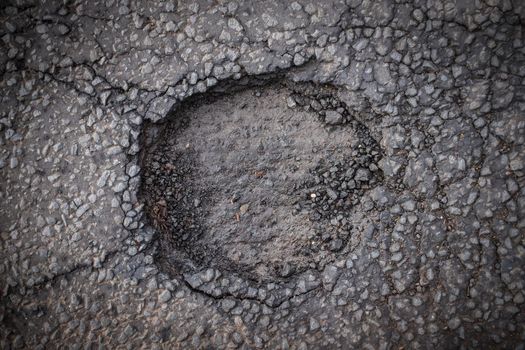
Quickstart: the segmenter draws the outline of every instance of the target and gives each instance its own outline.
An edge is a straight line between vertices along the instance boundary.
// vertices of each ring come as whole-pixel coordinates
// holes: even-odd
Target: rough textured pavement
[[[525,3],[519,0],[395,1],[388,0],[306,1],[49,1],[13,0],[0,4],[0,293],[0,348],[269,348],[273,349],[344,348],[524,348],[525,344]],[[293,98],[283,102],[290,108],[311,108],[329,125],[348,115],[369,131],[380,147],[379,169],[382,181],[360,195],[357,210],[370,221],[368,225],[354,225],[350,234],[359,240],[334,254],[321,269],[318,264],[289,280],[249,284],[243,276],[226,278],[214,266],[178,275],[166,272],[159,259],[163,241],[145,213],[139,191],[142,173],[139,160],[145,124],[162,122],[191,96],[212,91],[237,91],[265,76],[284,81],[329,85],[345,108],[332,110],[314,99],[307,106]]]

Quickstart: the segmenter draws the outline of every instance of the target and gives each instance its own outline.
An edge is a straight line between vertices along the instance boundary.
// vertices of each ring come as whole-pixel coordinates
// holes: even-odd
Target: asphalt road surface
[[[57,1],[3,0],[0,9],[0,348],[144,349],[525,349],[525,2],[519,0],[395,1],[391,0],[303,1]]]

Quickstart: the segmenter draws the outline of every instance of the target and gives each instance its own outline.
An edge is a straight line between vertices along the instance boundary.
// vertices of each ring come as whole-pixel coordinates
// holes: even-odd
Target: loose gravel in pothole
[[[377,166],[380,156],[376,142],[368,135],[366,127],[352,118],[342,104],[332,97],[328,90],[314,97],[290,89],[282,84],[274,84],[264,87],[250,88],[236,94],[197,100],[175,111],[167,123],[150,124],[145,131],[145,151],[142,156],[144,172],[141,191],[151,223],[160,233],[163,266],[172,272],[185,272],[210,267],[254,280],[265,281],[288,277],[307,269],[320,269],[337,254],[346,252],[352,245],[352,212],[361,195],[382,177]]]

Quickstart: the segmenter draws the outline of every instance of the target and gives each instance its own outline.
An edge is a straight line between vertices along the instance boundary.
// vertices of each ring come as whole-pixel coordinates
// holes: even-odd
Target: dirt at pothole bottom
[[[148,124],[144,133],[142,159],[143,174],[141,193],[149,220],[159,232],[162,260],[171,271],[186,272],[211,267],[223,272],[261,281],[284,279],[307,269],[318,269],[339,254],[343,254],[352,248],[353,211],[363,193],[381,180],[382,175],[377,166],[380,156],[378,145],[362,124],[356,121],[327,87],[304,88],[297,85],[275,83],[262,87],[253,87],[237,93],[195,100],[177,109],[163,124]]]

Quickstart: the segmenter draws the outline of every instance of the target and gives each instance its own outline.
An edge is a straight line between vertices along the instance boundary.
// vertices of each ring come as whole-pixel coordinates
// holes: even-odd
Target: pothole
[[[161,124],[146,124],[141,157],[143,175],[140,193],[150,222],[160,234],[159,265],[169,273],[192,273],[211,268],[225,275],[232,275],[249,280],[263,282],[284,280],[307,270],[318,270],[338,256],[347,254],[356,243],[353,230],[352,212],[363,194],[381,180],[382,175],[377,166],[380,156],[379,147],[366,128],[349,114],[344,105],[335,98],[331,87],[275,83],[260,87],[252,87],[233,93],[194,99],[176,110]]]

